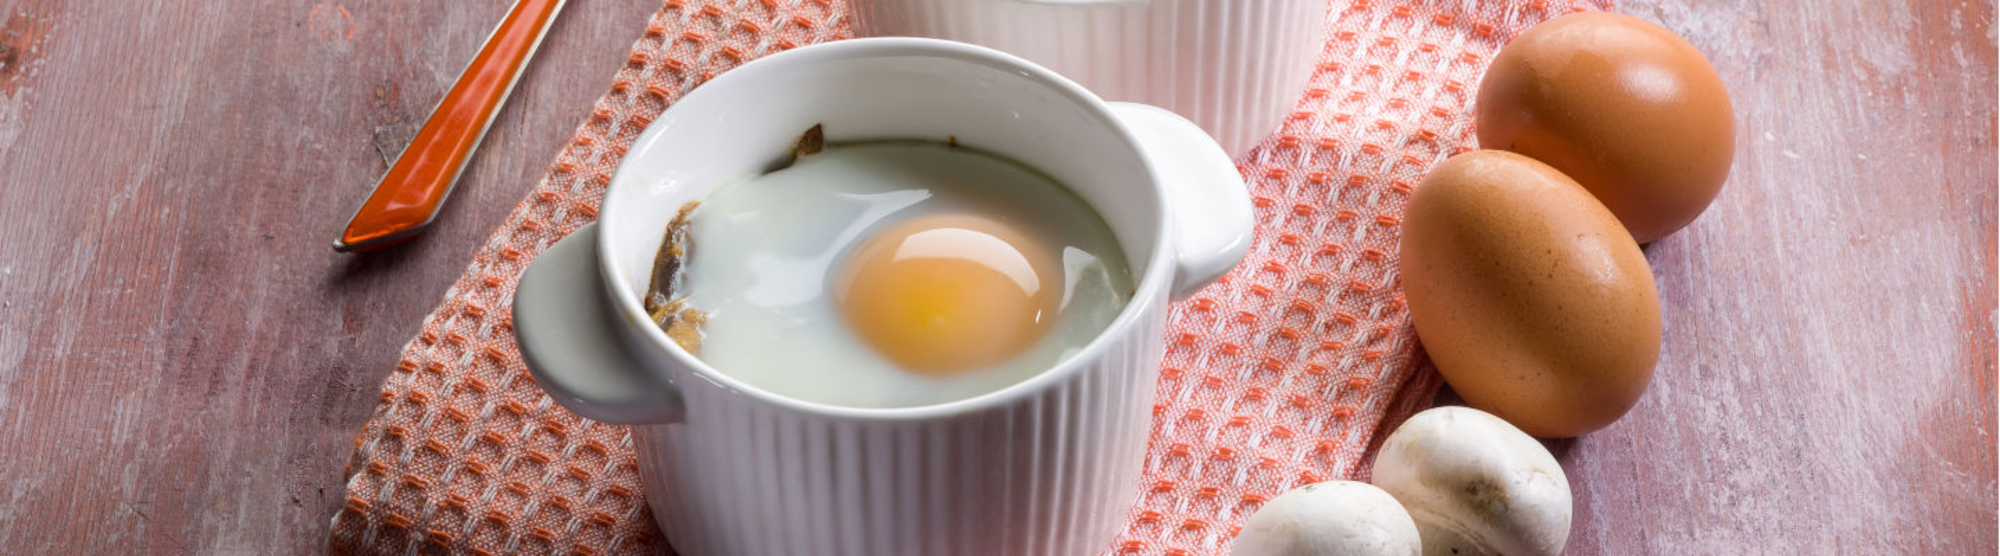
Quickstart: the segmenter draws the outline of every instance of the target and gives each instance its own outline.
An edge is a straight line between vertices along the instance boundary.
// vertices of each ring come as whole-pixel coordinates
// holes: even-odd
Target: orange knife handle
[[[518,0],[354,216],[333,246],[337,252],[363,251],[392,244],[412,237],[430,223],[453,188],[455,182],[566,0]]]

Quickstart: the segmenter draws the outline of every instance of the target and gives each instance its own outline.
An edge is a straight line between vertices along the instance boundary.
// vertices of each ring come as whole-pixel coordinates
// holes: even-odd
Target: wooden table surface
[[[342,491],[340,471],[400,348],[495,225],[532,184],[601,90],[657,0],[575,0],[557,24],[436,225],[423,240],[375,258],[338,255],[327,248],[340,226],[506,8],[506,2],[0,0],[0,553],[305,553],[320,550]],[[1996,75],[1994,0],[1627,1],[1621,9],[1665,23],[1708,53],[1731,88],[1740,123],[1735,171],[1717,203],[1689,229],[1648,248],[1665,305],[1665,348],[1651,391],[1627,418],[1603,432],[1556,444],[1577,493],[1571,553],[1995,553]]]

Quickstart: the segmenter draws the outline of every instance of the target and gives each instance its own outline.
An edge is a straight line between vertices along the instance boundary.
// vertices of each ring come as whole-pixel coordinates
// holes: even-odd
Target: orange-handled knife
[[[454,184],[566,0],[518,0],[406,148],[351,219],[333,247],[339,252],[363,251],[390,245],[413,237],[432,222]]]

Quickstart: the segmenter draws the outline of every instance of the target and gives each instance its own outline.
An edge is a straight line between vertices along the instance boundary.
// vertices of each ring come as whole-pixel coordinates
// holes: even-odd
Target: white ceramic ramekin
[[[854,24],[859,36],[922,36],[979,44],[1015,54],[1067,76],[1109,100],[1139,102],[1163,107],[1185,116],[1212,134],[1232,156],[1246,152],[1275,130],[1300,97],[1322,47],[1327,0],[853,0]]]
[[[847,40],[802,48],[750,62],[695,89],[661,115],[632,147],[609,185],[599,221],[554,245],[530,265],[515,294],[514,325],[526,361],[540,384],[559,402],[584,417],[633,425],[646,495],[675,549],[694,555],[1088,554],[1103,551],[1131,504],[1147,434],[1168,299],[1191,293],[1236,265],[1248,248],[1252,215],[1246,191],[1228,156],[1197,127],[1172,113],[1149,106],[1104,102],[1069,80],[1017,57],[977,46],[923,38]],[[1133,267],[1136,294],[1111,325],[1081,353],[1022,383],[970,399],[924,407],[879,410],[830,406],[774,395],[711,368],[670,341],[643,313],[639,297],[666,225],[678,207],[721,184],[760,172],[784,155],[800,131],[822,123],[830,140],[885,138],[950,139],[1019,159],[1066,184],[1103,216]]]

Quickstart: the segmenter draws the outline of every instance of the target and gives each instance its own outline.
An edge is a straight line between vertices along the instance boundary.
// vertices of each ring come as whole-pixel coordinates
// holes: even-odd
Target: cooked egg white
[[[1039,172],[983,152],[925,141],[838,144],[781,170],[722,186],[704,200],[691,219],[684,285],[689,304],[707,313],[699,357],[715,368],[756,387],[807,401],[854,407],[909,407],[949,402],[1000,389],[1030,377],[1079,351],[1112,321],[1132,295],[1131,274],[1112,233],[1084,202]]]

